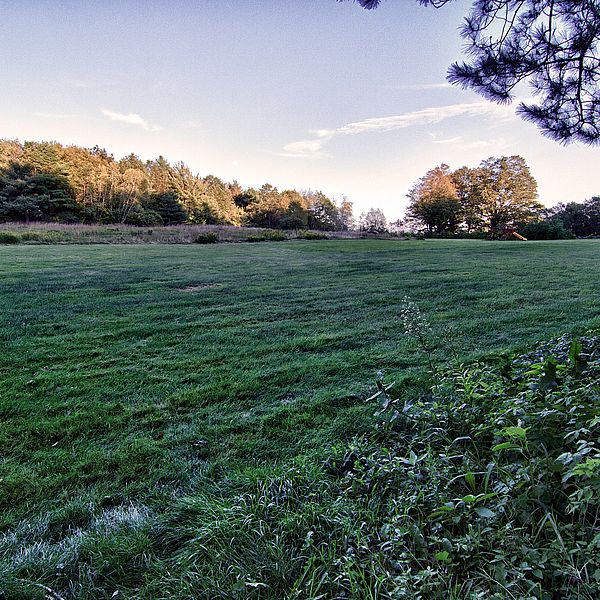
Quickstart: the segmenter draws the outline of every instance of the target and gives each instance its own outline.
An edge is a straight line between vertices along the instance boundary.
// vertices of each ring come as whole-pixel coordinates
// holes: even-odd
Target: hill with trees
[[[133,153],[119,160],[98,146],[88,149],[75,146],[64,146],[55,142],[23,142],[0,139],[0,221],[47,221],[95,223],[124,223],[134,225],[174,225],[182,223],[243,225],[287,229],[347,230],[353,226],[352,203],[344,198],[339,204],[319,191],[279,190],[267,182],[260,189],[244,188],[237,182],[228,183],[213,175],[203,176],[194,173],[183,162],[169,163],[163,156],[144,162]]]

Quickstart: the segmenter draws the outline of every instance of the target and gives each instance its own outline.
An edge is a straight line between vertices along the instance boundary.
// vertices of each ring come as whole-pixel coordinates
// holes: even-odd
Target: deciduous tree
[[[544,208],[537,200],[537,182],[533,177],[524,159],[520,156],[511,156],[496,158],[492,157],[483,161],[478,169],[473,172],[474,179],[469,200],[469,206],[479,217],[484,227],[490,231],[497,230],[505,226],[526,222],[535,219]]]
[[[371,208],[366,212],[361,214],[359,221],[359,227],[361,231],[372,233],[383,233],[387,231],[387,220],[382,210],[377,208]]]
[[[410,204],[408,210],[409,216],[424,224],[430,232],[438,232],[455,231],[458,225],[461,208],[457,193],[456,187],[447,164],[442,164],[426,173],[413,187],[409,192]]]
[[[571,202],[566,204],[560,204],[548,211],[548,218],[552,220],[558,220],[570,231],[575,235],[581,237],[600,235],[600,196],[596,196],[582,203]]]

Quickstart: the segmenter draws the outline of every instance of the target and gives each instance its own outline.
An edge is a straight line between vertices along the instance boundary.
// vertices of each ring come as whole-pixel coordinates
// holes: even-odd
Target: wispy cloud
[[[504,149],[513,145],[503,138],[483,140],[469,140],[462,136],[456,136],[456,137],[441,139],[432,139],[432,143],[436,144],[447,145],[462,149],[476,149],[491,148]]]
[[[309,158],[314,159],[327,158],[331,158],[332,155],[323,151],[322,147],[325,142],[329,140],[332,136],[325,138],[321,138],[313,140],[307,140],[292,142],[285,145],[281,154],[283,156],[293,158]]]
[[[514,112],[508,107],[483,101],[481,102],[456,104],[437,107],[433,107],[392,116],[371,118],[346,124],[334,129],[325,129],[313,130],[309,132],[315,139],[297,141],[289,143],[284,146],[282,155],[295,158],[324,158],[332,156],[323,150],[324,146],[334,138],[339,136],[378,132],[387,132],[417,126],[436,124],[452,118],[461,117],[493,116],[499,118],[514,116]]]
[[[141,127],[145,130],[152,132],[161,131],[163,128],[157,125],[150,123],[139,115],[135,113],[125,114],[115,112],[105,109],[101,109],[102,113],[111,120]]]
[[[452,144],[459,143],[463,141],[463,137],[461,136],[457,136],[455,137],[443,139],[434,139],[433,138],[432,143],[439,144]]]

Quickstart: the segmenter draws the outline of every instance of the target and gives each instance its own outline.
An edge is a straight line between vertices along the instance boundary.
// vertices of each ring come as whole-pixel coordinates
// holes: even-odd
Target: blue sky
[[[102,146],[119,157],[133,151],[145,160],[161,155],[186,162],[194,171],[257,186],[267,181],[281,188],[318,189],[339,199],[344,195],[355,203],[355,214],[372,207],[382,208],[390,220],[401,216],[406,205],[406,193],[417,178],[440,163],[474,166],[489,156],[521,154],[539,183],[540,200],[549,206],[561,201],[580,201],[600,193],[597,171],[598,149],[575,145],[564,147],[542,137],[534,126],[514,117],[514,108],[490,104],[474,93],[445,84],[446,67],[460,56],[462,43],[457,31],[469,2],[461,1],[436,11],[411,0],[387,0],[377,11],[364,11],[351,2],[337,3],[333,0],[290,0],[102,1],[0,0],[2,68],[0,72],[0,137]]]

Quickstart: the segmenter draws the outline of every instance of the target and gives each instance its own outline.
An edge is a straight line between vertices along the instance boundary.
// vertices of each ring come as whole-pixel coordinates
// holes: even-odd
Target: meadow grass
[[[426,373],[423,358],[405,338],[398,315],[403,298],[408,295],[440,331],[450,331],[455,350],[464,360],[497,350],[520,348],[565,332],[579,332],[600,326],[600,282],[598,263],[598,240],[522,243],[463,241],[364,241],[310,241],[208,246],[0,246],[0,448],[0,598],[42,598],[52,590],[64,598],[110,598],[115,591],[130,598],[233,597],[242,570],[275,568],[280,590],[268,592],[243,582],[238,597],[284,597],[300,575],[280,542],[257,547],[255,539],[265,520],[237,520],[245,493],[294,465],[302,465],[304,478],[318,478],[318,467],[327,452],[373,426],[373,408],[363,402],[379,368],[408,392],[421,386]],[[239,545],[239,563],[223,573],[214,566],[224,540],[233,540],[242,523],[249,528]],[[301,520],[321,524],[328,521],[326,500],[315,497],[308,508],[303,503]],[[202,543],[198,541],[198,523],[204,525]],[[286,504],[290,520],[300,517]],[[178,560],[177,576],[167,577]]]
[[[129,245],[148,244],[189,244],[194,243],[283,241],[289,239],[340,239],[389,238],[394,234],[374,234],[358,231],[331,231],[327,232],[308,230],[278,230],[263,228],[226,225],[203,225],[185,224],[170,226],[159,226],[143,227],[121,224],[73,224],[50,222],[8,222],[0,224],[0,244],[125,244]]]

